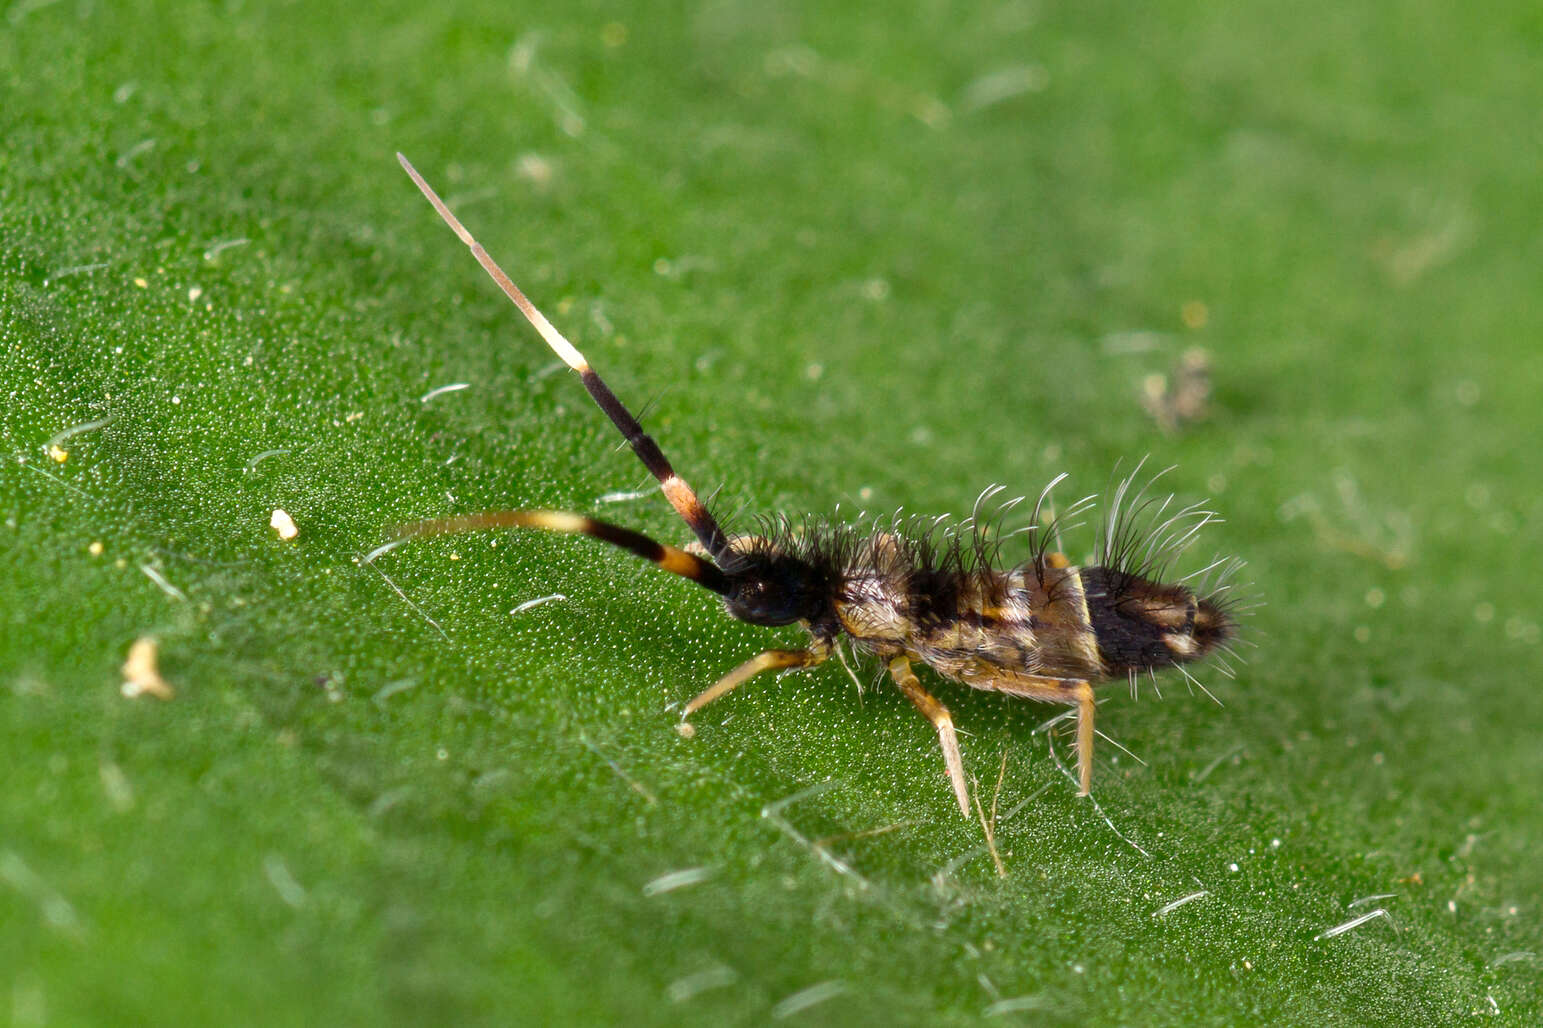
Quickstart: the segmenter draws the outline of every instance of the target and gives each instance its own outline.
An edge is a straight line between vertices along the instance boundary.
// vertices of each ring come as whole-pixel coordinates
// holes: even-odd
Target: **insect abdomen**
[[[1199,598],[1183,586],[1161,584],[1110,568],[1094,567],[1080,570],[1090,627],[1110,677],[1118,677],[1132,671],[1145,671],[1198,660],[1231,636],[1234,625],[1218,604]]]
[[[1097,682],[1200,659],[1234,635],[1235,626],[1224,607],[1183,587],[1151,581],[1117,566],[1078,567],[1039,561],[1006,571],[918,566],[897,536],[879,536],[858,546],[859,559],[829,576],[841,584],[832,610],[839,626],[862,648],[880,655],[908,653],[946,676],[977,686],[998,672]]]

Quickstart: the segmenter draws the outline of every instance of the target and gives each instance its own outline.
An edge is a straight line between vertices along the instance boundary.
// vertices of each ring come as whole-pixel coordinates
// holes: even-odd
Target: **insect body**
[[[770,521],[759,535],[727,535],[633,416],[578,352],[526,298],[400,153],[400,163],[429,201],[560,358],[576,372],[596,403],[616,426],[697,538],[686,550],[667,545],[628,529],[577,514],[540,510],[504,511],[415,522],[397,527],[396,539],[511,527],[588,535],[626,549],[719,595],[734,618],[762,626],[802,625],[812,637],[803,649],[771,649],[741,664],[685,705],[683,719],[762,672],[813,667],[829,658],[843,639],[882,661],[895,684],[935,727],[959,809],[969,817],[969,798],[954,724],[948,710],[923,687],[912,666],[918,662],[968,687],[1074,706],[1080,795],[1091,788],[1096,682],[1147,674],[1224,649],[1236,626],[1221,585],[1211,591],[1158,582],[1169,558],[1186,546],[1213,515],[1192,505],[1168,513],[1169,502],[1132,490],[1134,473],[1115,489],[1104,517],[1098,566],[1078,567],[1048,547],[1051,530],[1039,525],[1034,557],[1015,568],[995,568],[997,534],[978,516],[950,530],[941,522],[901,521],[869,531],[812,520],[797,528],[785,519]]]

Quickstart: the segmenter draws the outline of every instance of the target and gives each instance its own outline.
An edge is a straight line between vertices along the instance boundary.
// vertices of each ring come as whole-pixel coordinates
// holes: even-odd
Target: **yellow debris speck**
[[[1208,306],[1201,300],[1192,300],[1183,304],[1181,308],[1181,319],[1186,327],[1193,330],[1197,330],[1205,327],[1209,320],[1209,313]]]
[[[58,463],[64,463],[68,458],[70,452],[56,444],[50,444],[48,448],[48,454],[51,459]]]
[[[875,277],[864,282],[861,288],[862,294],[868,300],[877,302],[886,300],[890,296],[891,288],[889,281],[881,277]]]
[[[275,509],[272,513],[270,520],[270,526],[278,535],[280,539],[288,541],[295,538],[299,532],[298,527],[290,515],[282,509]]]
[[[690,739],[694,738],[696,731],[693,725],[688,722],[682,722],[676,726],[677,733],[684,739]]]
[[[136,277],[133,281],[135,286],[142,289],[148,288],[148,283],[146,279],[142,277]]]
[[[538,154],[528,153],[520,156],[517,161],[516,166],[517,173],[523,178],[538,186],[547,186],[551,181],[555,171],[552,162]]]
[[[101,541],[94,541],[88,545],[88,552],[92,557],[100,556],[104,551],[104,547]]]
[[[125,698],[136,698],[147,695],[163,700],[171,700],[175,694],[173,689],[160,675],[157,668],[157,641],[149,636],[137,638],[131,646],[126,660],[122,667],[124,679],[120,691]]]
[[[203,295],[203,291],[200,287],[194,286],[189,288],[188,293],[188,298],[190,302],[196,301]]]

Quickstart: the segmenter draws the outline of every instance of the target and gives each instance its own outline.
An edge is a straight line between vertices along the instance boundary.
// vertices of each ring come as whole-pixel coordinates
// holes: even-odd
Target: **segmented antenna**
[[[396,526],[391,532],[397,540],[516,527],[535,528],[557,533],[586,535],[627,550],[669,572],[691,580],[720,595],[727,595],[730,589],[729,581],[721,570],[709,561],[681,549],[658,542],[638,532],[590,517],[565,512],[544,510],[498,511],[413,522]],[[366,558],[366,564],[380,551]]]
[[[585,358],[548,320],[530,301],[460,222],[403,154],[397,153],[398,160],[406,172],[442,218],[470,250],[480,264],[564,363],[580,374],[582,383],[600,408],[609,418],[647,469],[659,483],[664,494],[712,557],[720,561],[729,553],[727,537],[690,486],[677,474],[654,440],[645,433],[637,420],[593,369]]]

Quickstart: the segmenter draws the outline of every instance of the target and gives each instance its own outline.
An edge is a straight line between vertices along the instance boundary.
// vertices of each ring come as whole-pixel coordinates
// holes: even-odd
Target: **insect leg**
[[[808,668],[822,663],[831,654],[831,644],[816,638],[806,650],[769,650],[743,663],[687,703],[683,710],[682,719],[688,718],[691,714],[724,695],[750,679],[764,672],[774,670]]]
[[[951,715],[946,707],[924,689],[911,668],[909,660],[903,654],[888,661],[888,669],[897,686],[923,715],[928,718],[937,730],[948,774],[962,814],[968,819],[970,815],[969,798],[962,766],[962,760]]]
[[[1080,796],[1088,795],[1091,790],[1094,721],[1096,708],[1093,688],[1088,681],[1016,674],[977,681],[973,679],[968,683],[973,687],[1038,700],[1065,704],[1077,707],[1077,744]]]

